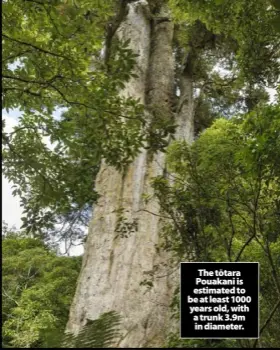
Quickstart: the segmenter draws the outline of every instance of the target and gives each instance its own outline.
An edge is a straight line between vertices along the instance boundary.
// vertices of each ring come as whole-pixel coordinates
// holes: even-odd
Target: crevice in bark
[[[128,13],[128,10],[127,5],[129,1],[127,0],[120,0],[119,5],[116,11],[116,15],[111,19],[107,25],[104,49],[105,50],[104,55],[104,63],[107,68],[107,71],[110,72],[110,67],[109,63],[111,54],[112,42],[118,29]]]
[[[176,139],[183,139],[189,142],[193,142],[194,132],[194,112],[193,89],[193,64],[195,59],[195,55],[193,53],[191,49],[185,56],[184,62],[182,66],[182,72],[180,78],[179,84],[180,90],[180,96],[176,110],[176,123],[178,126],[176,132]]]
[[[173,22],[172,24],[167,17],[165,18],[169,20],[160,21],[155,18],[151,19],[151,42],[148,78],[146,89],[146,104],[149,109],[150,106],[161,108],[170,118],[171,114],[171,103],[173,90],[174,68],[174,63],[172,51],[173,29]],[[165,12],[163,9],[163,15]]]
[[[172,130],[172,126],[174,123],[172,110],[174,83],[174,66],[173,43],[174,25],[170,19],[170,14],[166,6],[162,4],[161,8],[154,8],[151,20],[151,39],[148,76],[146,87],[145,101],[147,110],[150,117],[148,121],[149,126],[148,130],[149,134],[148,152],[151,159],[153,158],[153,152],[164,151],[168,143],[168,136]]]

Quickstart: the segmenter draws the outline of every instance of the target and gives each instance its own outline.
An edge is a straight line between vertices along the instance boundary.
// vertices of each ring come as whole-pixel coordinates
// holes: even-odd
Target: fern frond
[[[98,319],[94,320],[87,320],[86,324],[80,331],[77,335],[70,333],[66,333],[63,338],[61,347],[66,348],[108,348],[112,347],[120,336],[119,327],[121,321],[121,317],[118,313],[114,311],[110,311],[102,314]]]

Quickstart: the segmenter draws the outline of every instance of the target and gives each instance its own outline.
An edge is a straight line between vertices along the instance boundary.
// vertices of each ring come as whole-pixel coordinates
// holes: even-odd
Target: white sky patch
[[[84,249],[83,244],[79,245],[72,245],[68,252],[68,255],[71,256],[78,256],[83,254],[84,253]],[[66,250],[69,248],[63,243],[61,243],[60,248],[60,253],[62,254],[66,254]]]
[[[232,71],[230,70],[224,69],[226,68],[220,67],[222,66],[218,63],[217,65],[213,67],[213,72],[217,73],[223,78],[228,77],[232,75]]]
[[[13,226],[15,226],[18,230],[22,224],[21,218],[22,214],[22,207],[20,207],[20,198],[17,196],[13,196],[12,193],[13,189],[12,188],[12,184],[8,182],[8,181],[2,174],[2,219],[7,223],[9,228]]]
[[[277,90],[273,88],[266,88],[266,90],[269,95],[269,101],[270,103],[274,103],[276,100],[277,94]]]

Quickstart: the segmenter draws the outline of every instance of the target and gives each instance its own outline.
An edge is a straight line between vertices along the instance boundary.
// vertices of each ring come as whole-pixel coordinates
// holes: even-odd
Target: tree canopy
[[[7,110],[19,108],[21,115],[18,125],[11,134],[3,134],[3,174],[14,183],[14,194],[20,195],[26,216],[24,228],[33,232],[52,231],[59,235],[58,225],[68,222],[60,234],[77,235],[77,227],[88,220],[87,210],[98,198],[93,189],[95,179],[102,157],[109,163],[121,169],[134,159],[140,148],[149,142],[157,147],[168,133],[173,133],[175,129],[162,121],[154,121],[156,131],[147,127],[141,104],[131,98],[120,97],[119,91],[133,74],[135,56],[129,48],[129,42],[118,41],[114,35],[125,15],[127,1],[65,1],[9,0],[3,3],[3,107]],[[222,115],[230,117],[237,113],[253,109],[260,99],[268,100],[266,87],[275,88],[279,79],[279,29],[277,20],[279,16],[279,1],[204,1],[169,1],[175,23],[174,50],[177,74],[181,71],[187,57],[192,73],[196,91],[195,125],[197,134],[211,123],[212,119]],[[181,89],[177,77],[174,82],[174,102],[177,109],[179,101],[177,91]],[[157,1],[150,1],[151,17],[156,16]],[[57,111],[62,114],[59,118],[54,116]]]

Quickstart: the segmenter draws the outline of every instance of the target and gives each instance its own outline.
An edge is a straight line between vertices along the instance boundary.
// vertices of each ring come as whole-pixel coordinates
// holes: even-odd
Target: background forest
[[[174,25],[173,52],[176,62],[172,101],[172,110],[178,114],[186,101],[179,76],[182,71],[190,73],[193,88],[194,126],[193,143],[175,139],[176,120],[166,117],[164,108],[153,107],[151,121],[147,122],[143,105],[137,99],[121,96],[120,91],[131,78],[137,78],[134,71],[137,55],[131,50],[129,41],[114,40],[114,35],[124,17],[125,6],[134,1],[64,0],[7,0],[3,3],[2,64],[3,90],[3,108],[7,111],[18,108],[21,113],[17,125],[12,132],[5,132],[5,119],[2,123],[3,174],[13,185],[13,194],[19,196],[23,210],[22,226],[19,231],[2,224],[3,277],[2,282],[2,329],[3,347],[109,347],[116,342],[121,318],[114,310],[89,323],[76,337],[64,334],[82,263],[82,257],[64,256],[60,250],[61,244],[87,243],[84,228],[88,226],[92,210],[99,196],[94,186],[102,159],[120,171],[124,171],[144,146],[152,153],[163,152],[167,155],[164,175],[153,178],[154,196],[160,204],[163,225],[159,249],[169,252],[170,260],[166,262],[170,271],[176,269],[180,261],[260,261],[260,340],[182,340],[176,331],[167,333],[161,347],[279,348],[280,344],[280,90],[280,0],[170,0],[168,4]],[[136,230],[137,222],[127,223],[121,212],[116,232],[124,239]],[[179,286],[170,305],[174,322],[179,322]],[[156,16],[156,9],[164,0],[149,1],[153,21],[166,21]],[[142,288],[152,288],[154,276],[152,271],[149,276],[143,276]],[[145,194],[142,199],[149,203],[151,194]]]

